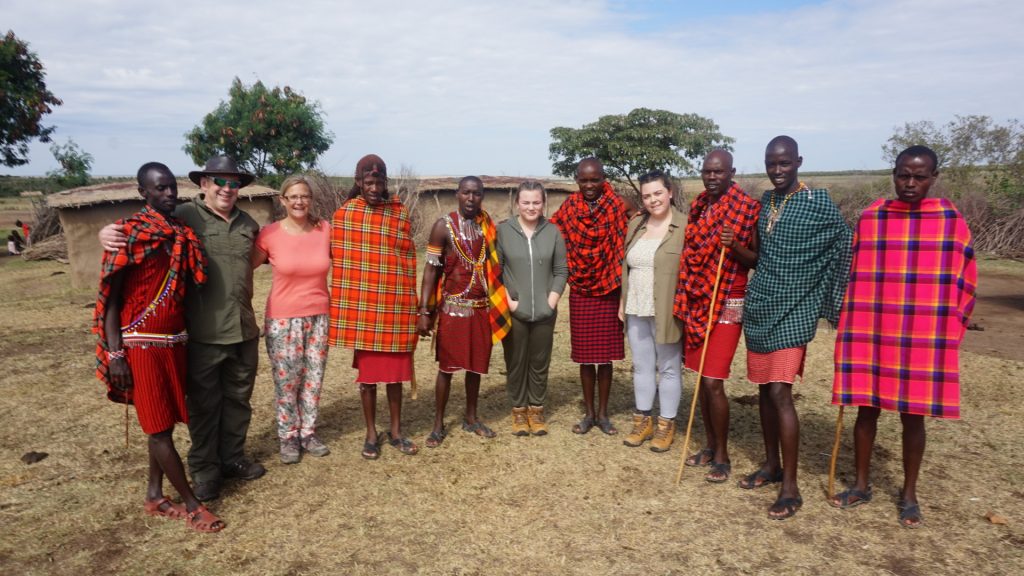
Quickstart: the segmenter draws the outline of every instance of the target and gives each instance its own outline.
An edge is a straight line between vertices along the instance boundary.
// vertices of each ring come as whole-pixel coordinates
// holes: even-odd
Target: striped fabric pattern
[[[868,406],[904,413],[949,418],[959,418],[959,347],[974,305],[977,275],[971,235],[964,219],[948,199],[926,198],[917,207],[897,200],[878,200],[865,211],[858,222],[852,270],[835,348],[834,404]]]
[[[417,342],[415,329],[416,313],[416,260],[409,216],[403,204],[395,197],[387,199],[380,205],[370,205],[361,197],[356,197],[343,204],[335,213],[332,220],[329,344],[335,346],[381,352],[408,352],[414,350]]]
[[[769,217],[771,191],[766,191],[762,197],[758,224],[759,242],[759,258],[755,272],[748,286],[744,309],[744,332],[748,349],[761,354],[805,345],[814,338],[819,317],[836,326],[849,272],[852,231],[825,189],[804,189],[789,201],[770,235],[766,230]]]

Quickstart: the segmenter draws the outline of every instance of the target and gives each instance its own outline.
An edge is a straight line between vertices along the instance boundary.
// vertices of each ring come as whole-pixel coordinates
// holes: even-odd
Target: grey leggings
[[[681,396],[681,363],[682,347],[679,341],[668,344],[656,344],[655,335],[656,326],[654,317],[626,315],[627,336],[632,353],[635,399],[637,411],[648,411],[652,409],[656,392],[659,396],[660,416],[666,419],[673,419],[677,414]]]

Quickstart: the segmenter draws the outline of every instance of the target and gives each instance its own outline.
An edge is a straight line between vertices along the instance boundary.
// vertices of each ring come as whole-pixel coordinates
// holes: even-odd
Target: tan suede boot
[[[635,447],[639,447],[646,441],[652,438],[654,433],[652,417],[641,413],[634,413],[633,418],[633,426],[632,430],[625,438],[623,442],[626,446]]]
[[[674,440],[675,426],[675,420],[658,417],[657,426],[650,448],[653,452],[664,452],[669,450]]]
[[[549,432],[547,430],[543,406],[531,406],[528,407],[528,421],[530,432],[534,435],[545,435]]]
[[[518,436],[526,436],[530,434],[530,429],[526,407],[513,407],[512,412],[512,434]]]

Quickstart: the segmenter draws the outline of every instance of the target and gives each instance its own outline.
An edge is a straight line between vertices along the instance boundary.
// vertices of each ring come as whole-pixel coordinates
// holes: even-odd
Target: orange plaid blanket
[[[372,206],[359,196],[344,203],[335,213],[332,220],[329,344],[353,349],[383,352],[408,352],[414,350],[417,340],[415,328],[417,299],[416,290],[416,261],[414,244],[411,235],[411,221],[403,204],[395,197],[385,200],[385,204]]]

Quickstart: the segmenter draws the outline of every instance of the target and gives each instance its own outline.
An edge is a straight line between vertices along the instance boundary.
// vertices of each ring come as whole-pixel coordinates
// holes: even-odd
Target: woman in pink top
[[[281,201],[286,211],[286,217],[261,229],[256,240],[252,258],[254,268],[269,261],[273,270],[271,290],[267,302],[264,330],[276,390],[277,420],[281,461],[286,464],[299,463],[303,451],[315,456],[326,456],[330,450],[315,434],[320,394],[327,357],[328,306],[327,275],[330,268],[330,225],[309,214],[313,204],[312,187],[305,176],[295,175],[286,179],[281,188]]]

